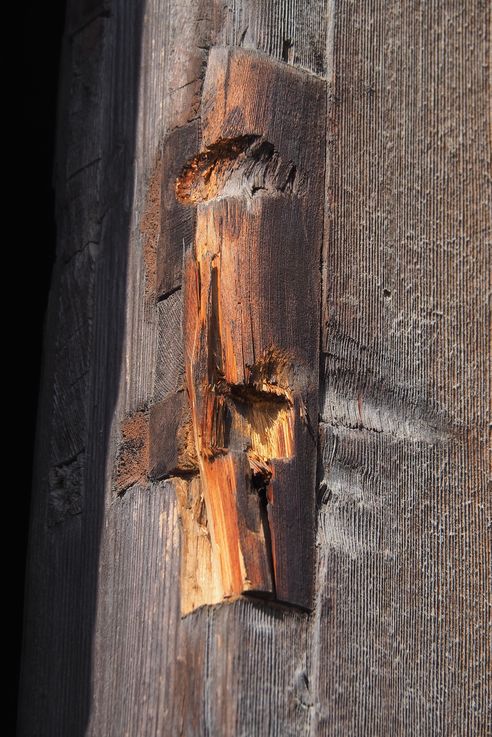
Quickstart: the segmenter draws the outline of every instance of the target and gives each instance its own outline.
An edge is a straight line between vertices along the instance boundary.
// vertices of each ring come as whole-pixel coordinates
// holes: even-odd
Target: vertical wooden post
[[[490,261],[490,7],[485,3],[331,1],[153,0],[143,3],[92,0],[69,8],[65,43],[57,173],[59,247],[49,311],[31,530],[19,732],[22,737],[151,735],[281,737],[377,734],[381,737],[486,734],[490,688],[487,641],[490,577],[490,502],[487,490],[488,308]],[[308,609],[260,601],[275,588],[276,598]]]
[[[326,89],[323,81],[258,53],[222,47],[210,49],[200,107],[201,141],[196,154],[178,165],[184,146],[175,144],[180,136],[188,155],[195,127],[171,134],[176,163],[164,171],[164,189],[177,203],[166,208],[157,263],[173,264],[183,222],[193,223],[193,245],[185,251],[184,328],[186,381],[196,469],[199,473],[211,547],[209,584],[203,582],[203,570],[195,565],[202,582],[188,577],[191,563],[183,560],[181,591],[183,612],[252,591],[282,602],[311,609],[314,569],[316,467],[321,283],[319,268],[323,233],[324,145]],[[189,474],[190,462],[178,450],[169,457],[181,456],[181,467],[161,461],[181,437],[169,416],[177,401],[164,400],[151,409],[151,466],[156,477]],[[203,535],[203,526],[186,528],[185,535]],[[197,209],[192,218],[183,207]],[[197,598],[197,587],[202,589],[203,599]]]

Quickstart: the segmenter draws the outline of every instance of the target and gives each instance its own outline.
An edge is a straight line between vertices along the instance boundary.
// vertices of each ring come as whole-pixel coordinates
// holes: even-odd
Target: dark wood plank
[[[112,510],[101,546],[102,567],[110,574],[101,578],[99,616],[93,690],[98,695],[91,725],[91,734],[119,735],[123,727],[152,730],[187,735],[246,733],[259,736],[269,732],[275,737],[308,732],[311,710],[306,685],[308,662],[308,621],[240,602],[218,610],[203,608],[180,620],[177,584],[180,542],[177,536],[177,510],[171,481],[162,489],[170,505],[151,511],[141,503],[140,487],[132,488]],[[326,67],[324,39],[328,16],[324,2],[301,8],[289,1],[276,11],[271,3],[245,3],[229,7],[207,4],[206,13],[199,3],[181,0],[170,5],[154,1],[146,6],[147,21],[143,47],[143,113],[140,139],[141,173],[136,185],[136,219],[145,196],[146,180],[153,168],[162,132],[183,125],[198,114],[207,48],[218,43],[246,44],[282,60],[285,37],[290,39],[289,54],[310,71]],[[138,303],[145,291],[137,249],[132,249],[131,287],[128,293],[129,328],[124,412],[133,412],[149,395],[147,365],[157,365],[152,334],[148,328],[149,312],[143,312]],[[129,590],[145,602],[144,608],[161,613],[157,631],[142,625],[137,636],[150,637],[135,651],[124,644],[135,635],[135,602]],[[138,543],[130,537],[122,550],[132,557],[117,556],[109,540],[116,539],[131,513],[130,529],[140,529],[139,539],[145,546],[145,555],[131,555]],[[153,586],[141,585],[152,576],[145,557],[166,561],[166,569],[160,574],[162,599],[155,599]],[[148,524],[163,526],[164,549],[156,544],[156,536],[147,534]],[[141,706],[137,710],[128,700],[128,684],[140,684],[135,696]],[[117,610],[119,625],[117,638],[109,640],[103,635],[113,627]],[[165,323],[168,298],[160,303],[160,321]],[[154,659],[139,657],[135,654],[151,646]],[[123,584],[125,572],[131,569],[133,583]],[[113,664],[116,656],[121,677],[114,678]],[[163,353],[168,344],[165,338],[156,344]],[[160,675],[156,676],[151,662],[159,662]],[[277,12],[284,18],[281,25],[274,23]],[[243,681],[249,684],[247,692],[238,687]]]
[[[162,222],[160,239],[157,251],[157,297],[161,299],[168,296],[181,287],[184,251],[192,246],[195,227],[195,212],[176,199],[175,188],[176,181],[186,164],[196,152],[199,142],[197,120],[182,127],[177,128],[166,137],[163,148],[162,163],[161,213]]]
[[[325,387],[321,413],[328,433],[324,461],[326,486],[320,516],[319,629],[315,637],[319,650],[317,735],[357,734],[486,735],[490,677],[485,650],[488,606],[484,597],[490,572],[490,536],[487,531],[486,423],[488,395],[486,294],[490,270],[491,209],[486,159],[490,156],[490,79],[485,67],[490,41],[490,8],[481,3],[381,3],[340,3],[334,31],[334,70],[329,183],[331,215],[325,265]]]
[[[186,475],[196,472],[198,468],[192,432],[188,398],[185,392],[181,391],[169,396],[165,399],[151,407],[149,428],[150,438],[149,474],[151,479],[158,479],[173,476]]]

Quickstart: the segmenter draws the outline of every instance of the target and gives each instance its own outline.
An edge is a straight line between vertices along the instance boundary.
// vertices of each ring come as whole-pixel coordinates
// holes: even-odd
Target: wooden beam
[[[162,244],[171,242],[167,230],[174,227],[176,207],[196,214],[179,220],[196,223],[193,249],[185,250],[184,321],[185,365],[195,445],[214,563],[210,572],[210,597],[202,586],[203,600],[182,601],[183,612],[216,599],[218,589],[225,600],[250,592],[309,609],[312,604],[319,347],[320,261],[323,221],[325,82],[258,53],[230,48],[213,48],[209,55],[201,106],[201,144],[175,182],[173,218],[163,224]],[[175,140],[189,140],[189,130],[181,134],[173,133],[165,149],[171,151]],[[174,174],[178,165],[165,167],[163,192],[170,192],[168,177]],[[182,144],[174,148],[179,161]],[[185,559],[185,570],[194,569]]]

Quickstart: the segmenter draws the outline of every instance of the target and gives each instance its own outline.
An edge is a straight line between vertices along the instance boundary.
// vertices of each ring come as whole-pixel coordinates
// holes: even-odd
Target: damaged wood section
[[[313,595],[314,517],[317,443],[320,275],[319,268],[323,221],[325,82],[254,52],[217,47],[210,52],[202,98],[200,147],[187,161],[175,183],[175,206],[195,224],[194,244],[184,255],[184,343],[186,379],[197,468],[188,491],[179,480],[179,497],[184,533],[181,590],[183,612],[248,593],[309,609]],[[151,432],[155,468],[163,475],[161,441]],[[187,476],[175,466],[176,475]]]

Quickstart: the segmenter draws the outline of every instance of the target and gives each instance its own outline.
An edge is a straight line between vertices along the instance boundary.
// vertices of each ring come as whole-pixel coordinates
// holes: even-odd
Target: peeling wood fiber
[[[181,601],[184,614],[201,605],[233,599],[247,592],[308,609],[313,605],[319,344],[320,264],[323,227],[324,147],[326,91],[324,82],[255,52],[214,46],[208,56],[199,117],[200,144],[195,155],[182,163],[174,192],[178,205],[162,224],[163,246],[177,247],[176,235],[185,217],[183,206],[197,210],[187,221],[193,224],[193,244],[181,246],[184,257],[184,362],[196,458],[206,516],[211,550],[208,595],[202,567],[196,564],[199,587],[190,580],[191,561],[182,561]],[[150,416],[161,418],[150,428],[154,478],[174,474],[158,460],[167,426],[167,444],[176,444],[177,432],[166,407],[179,403],[177,395],[156,405]],[[188,128],[171,133],[170,140],[180,142],[179,149],[167,142],[164,147],[175,152],[174,169],[164,173],[163,191],[169,192],[168,176],[173,174],[195,134]],[[183,476],[184,464],[173,471]],[[197,596],[197,586],[205,595],[202,601]],[[163,264],[173,260],[160,255]]]

